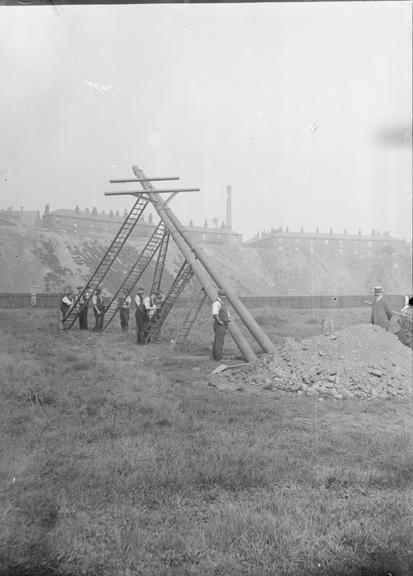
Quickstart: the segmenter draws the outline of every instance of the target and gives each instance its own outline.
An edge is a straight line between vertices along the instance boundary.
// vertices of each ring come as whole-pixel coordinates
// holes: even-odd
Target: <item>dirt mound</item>
[[[275,354],[267,354],[261,357],[255,362],[239,368],[222,372],[210,377],[210,384],[220,389],[241,390],[252,393],[269,393],[280,390],[308,396],[318,395],[323,398],[348,399],[346,398],[407,397],[412,393],[412,350],[400,343],[397,337],[376,326],[364,324],[342,330],[331,336],[319,336],[299,342],[287,339],[285,345],[278,348]]]

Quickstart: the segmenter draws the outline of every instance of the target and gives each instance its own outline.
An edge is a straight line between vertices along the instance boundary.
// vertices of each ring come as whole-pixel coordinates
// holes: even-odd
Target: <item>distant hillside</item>
[[[388,292],[407,294],[411,292],[412,265],[410,257],[384,255],[380,256],[345,256],[313,255],[297,252],[290,255],[240,246],[233,247],[208,244],[201,247],[216,268],[233,286],[240,295],[258,295],[355,294],[368,293],[374,284],[381,283]],[[0,292],[28,292],[32,286],[40,286],[40,291],[57,292],[68,286],[75,287],[86,282],[112,241],[113,235],[103,236],[60,234],[46,230],[12,226],[0,225]],[[103,283],[109,292],[114,292],[127,272],[136,260],[147,240],[132,235]],[[172,241],[166,263],[165,282],[169,284],[182,262],[182,257]],[[143,283],[148,286],[154,270],[153,263],[144,275]]]

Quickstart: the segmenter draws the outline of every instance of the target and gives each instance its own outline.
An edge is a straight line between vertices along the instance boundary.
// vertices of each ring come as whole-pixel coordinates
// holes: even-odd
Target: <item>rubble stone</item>
[[[256,361],[234,371],[228,370],[211,376],[213,384],[216,388],[223,390],[234,390],[242,388],[244,392],[274,394],[279,390],[294,393],[298,396],[305,396],[339,400],[383,398],[406,398],[412,394],[412,350],[401,344],[397,337],[376,326],[363,324],[337,332],[335,341],[327,336],[321,336],[298,343],[288,337],[285,342],[275,353],[263,355]]]

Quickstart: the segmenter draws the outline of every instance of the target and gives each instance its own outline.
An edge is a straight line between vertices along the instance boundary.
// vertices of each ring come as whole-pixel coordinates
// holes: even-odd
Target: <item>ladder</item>
[[[147,327],[147,334],[146,338],[156,337],[159,335],[161,328],[173,306],[187,284],[193,276],[193,271],[191,266],[185,260],[163,301],[161,306],[150,321]]]
[[[191,329],[207,299],[207,296],[203,290],[193,304],[191,303],[186,316],[182,325],[175,339],[173,347],[174,349],[178,347],[183,345],[186,340]]]
[[[166,231],[165,224],[161,220],[150,238],[127,276],[113,297],[108,306],[105,313],[104,329],[107,327],[117,313],[119,305],[119,295],[121,295],[122,301],[129,295],[139,280],[156,253],[164,243],[165,239],[165,235],[170,235]]]
[[[160,290],[163,273],[165,265],[166,257],[167,252],[170,238],[170,234],[168,230],[165,230],[158,256],[155,268],[154,276],[152,284],[151,293],[152,294],[156,291]]]
[[[63,326],[65,330],[71,328],[75,322],[80,312],[79,302],[88,292],[89,300],[110,269],[113,263],[135,226],[141,216],[149,201],[148,198],[140,197],[136,202],[121,226],[117,234],[81,293],[79,294],[70,310],[63,320]]]

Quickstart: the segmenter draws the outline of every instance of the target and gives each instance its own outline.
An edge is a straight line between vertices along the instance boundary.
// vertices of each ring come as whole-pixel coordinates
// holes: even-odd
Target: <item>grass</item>
[[[136,348],[132,334],[121,335],[116,323],[104,334],[56,331],[55,315],[50,311],[0,311],[0,394],[0,499],[0,576],[218,575],[286,575],[407,576],[413,572],[411,488],[413,461],[411,450],[411,402],[381,400],[318,403],[312,398],[283,395],[275,399],[219,391],[208,385],[208,374],[215,365],[210,359],[179,359],[172,355],[170,341],[176,331],[173,320],[165,329],[162,343]],[[275,342],[291,336],[300,339],[322,330],[319,320],[310,313],[261,310],[259,319]],[[198,355],[208,355],[212,328],[206,316],[192,334],[186,349]],[[358,311],[332,311],[337,329],[355,321]],[[230,354],[238,354],[228,338],[226,346]]]

